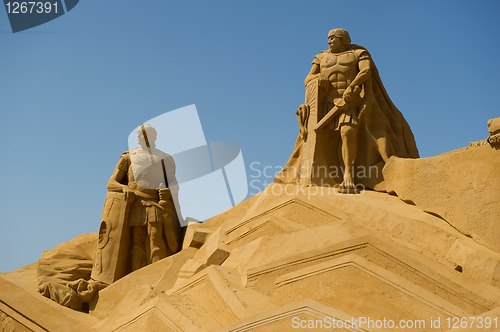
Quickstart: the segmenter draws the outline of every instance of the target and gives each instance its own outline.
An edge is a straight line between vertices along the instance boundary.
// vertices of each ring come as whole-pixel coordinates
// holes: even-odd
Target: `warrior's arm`
[[[122,153],[122,155],[113,172],[113,173],[108,181],[107,186],[108,191],[119,192],[123,192],[128,191],[128,185],[122,184],[122,183],[127,181],[123,181],[127,175],[130,163],[130,158],[129,160],[128,152]]]
[[[116,167],[107,184],[107,187],[108,191],[117,192],[123,192],[126,187],[128,190],[128,186],[121,183],[120,183],[123,179],[126,176],[127,172],[125,169],[121,169],[118,167]]]
[[[354,79],[348,87],[344,92],[343,99],[348,103],[352,101],[355,95],[359,95],[361,91],[361,85],[366,82],[371,75],[371,67],[370,63],[371,63],[369,59],[364,59],[359,61],[358,66],[359,70],[360,70]]]
[[[122,168],[117,165],[113,173],[108,182],[107,187],[108,191],[113,192],[123,192],[125,195],[125,201],[129,202],[133,201],[136,195],[134,190],[127,185],[120,183],[127,174],[128,168]]]
[[[168,185],[173,195],[176,195],[179,190],[179,186],[175,175],[176,171],[176,167],[174,159],[170,156],[166,158],[165,157],[165,162],[167,177],[169,182]]]
[[[328,79],[324,75],[320,73],[320,65],[315,62],[314,61],[310,72],[307,76],[305,80],[305,87],[312,80],[317,78],[318,79],[318,83],[321,88],[326,89],[328,86]]]
[[[314,63],[313,63],[312,67],[310,71],[310,72],[305,79],[305,86],[312,80],[316,78],[320,72],[320,67],[318,64]]]
[[[371,68],[370,61],[369,59],[359,60],[358,66],[359,70],[360,70],[353,81],[351,82],[350,86],[353,90],[356,86],[359,86],[366,82],[367,80],[371,75]]]

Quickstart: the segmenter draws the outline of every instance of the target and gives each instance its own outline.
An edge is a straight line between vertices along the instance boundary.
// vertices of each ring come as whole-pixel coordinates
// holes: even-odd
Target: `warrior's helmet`
[[[333,29],[329,31],[328,37],[333,36],[340,37],[344,46],[348,47],[351,45],[351,41],[350,37],[348,33],[345,29],[339,28],[335,29]]]

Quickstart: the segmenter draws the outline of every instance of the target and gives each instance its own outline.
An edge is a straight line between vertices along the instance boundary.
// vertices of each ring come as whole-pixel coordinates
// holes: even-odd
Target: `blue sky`
[[[333,28],[342,27],[348,30],[354,43],[365,46],[371,53],[390,97],[403,114],[413,130],[421,156],[428,157],[466,146],[469,142],[487,138],[487,119],[500,116],[497,103],[500,69],[496,57],[500,52],[498,41],[500,1],[155,1],[110,1],[82,0],[72,11],[53,21],[26,31],[12,34],[5,10],[0,10],[0,52],[1,170],[3,185],[0,194],[0,272],[7,272],[36,261],[43,252],[78,235],[98,230],[108,180],[122,152],[127,150],[127,137],[132,130],[145,121],[166,112],[195,103],[208,141],[237,143],[241,148],[250,181],[257,173],[248,167],[255,161],[254,168],[283,166],[292,152],[298,129],[295,111],[305,98],[303,82],[315,54],[327,48],[327,32]],[[266,177],[262,176],[258,185],[263,190]]]

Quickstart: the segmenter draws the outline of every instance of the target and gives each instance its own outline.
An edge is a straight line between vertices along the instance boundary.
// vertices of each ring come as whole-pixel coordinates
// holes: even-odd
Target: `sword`
[[[314,128],[315,131],[319,131],[318,130],[325,127],[325,125],[329,123],[339,112],[345,108],[342,108],[342,109],[337,106],[334,106],[322,119]]]

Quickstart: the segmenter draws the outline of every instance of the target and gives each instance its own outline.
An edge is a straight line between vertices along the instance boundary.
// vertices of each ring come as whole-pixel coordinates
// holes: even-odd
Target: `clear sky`
[[[259,169],[284,166],[292,151],[298,132],[295,110],[304,102],[304,81],[314,56],[327,48],[327,33],[331,28],[343,27],[349,31],[353,43],[365,46],[372,55],[389,95],[412,127],[421,157],[429,157],[466,146],[471,142],[487,138],[487,119],[500,116],[498,105],[500,67],[496,58],[499,53],[500,1],[188,1],[130,0],[114,1],[82,0],[73,10],[57,19],[24,32],[12,34],[5,9],[0,9],[0,100],[1,122],[0,261],[0,272],[7,272],[37,261],[43,252],[80,234],[98,231],[107,182],[122,152],[127,150],[127,137],[132,130],[145,121],[168,111],[195,103],[208,141],[236,142],[241,148],[250,181],[258,174],[251,167]],[[253,184],[261,189],[273,178],[268,173]],[[250,188],[251,195],[257,193],[257,188]]]

